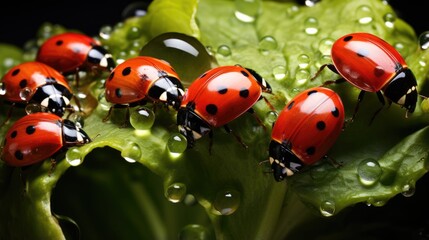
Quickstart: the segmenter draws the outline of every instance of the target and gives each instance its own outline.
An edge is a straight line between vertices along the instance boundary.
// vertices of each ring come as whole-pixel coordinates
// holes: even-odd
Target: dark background
[[[136,3],[152,2],[149,0],[143,0],[137,1],[127,0],[115,1],[114,4],[106,2],[104,3],[95,3],[90,1],[74,0],[75,1],[55,2],[40,1],[30,2],[8,1],[7,5],[3,4],[0,10],[0,42],[10,43],[21,46],[28,40],[34,37],[41,24],[45,22],[57,23],[69,28],[78,29],[90,35],[96,35],[101,27],[106,24],[112,25],[123,19],[122,12],[129,4]],[[412,25],[418,34],[429,29],[429,13],[425,7],[421,6],[422,2],[415,0],[390,0],[389,2],[397,12],[397,15]]]

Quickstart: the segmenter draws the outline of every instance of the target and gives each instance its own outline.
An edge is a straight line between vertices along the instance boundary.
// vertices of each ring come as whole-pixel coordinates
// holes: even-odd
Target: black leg
[[[379,109],[376,110],[371,119],[369,125],[371,125],[375,118],[378,113],[382,110],[385,105],[386,104],[385,99],[382,93],[380,92],[382,91],[377,91],[376,93],[379,100],[382,105]],[[389,102],[389,106],[390,104],[392,102]]]
[[[233,135],[236,139],[243,147],[247,149],[248,147],[241,139],[241,137],[237,135],[226,125],[224,125],[224,129],[229,133]]]

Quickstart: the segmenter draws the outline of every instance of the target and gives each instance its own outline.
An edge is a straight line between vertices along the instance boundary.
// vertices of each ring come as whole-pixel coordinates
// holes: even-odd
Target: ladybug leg
[[[267,105],[273,112],[277,112],[273,105],[272,105],[266,97],[261,95],[260,99],[259,100],[263,99]]]
[[[212,152],[213,140],[213,131],[210,131],[209,134],[209,153],[211,156]],[[189,145],[191,146],[194,144]]]
[[[76,69],[75,74],[75,82],[76,88],[79,88],[79,84],[80,78],[79,73],[79,69]]]
[[[104,122],[108,121],[112,113],[114,106],[111,106],[109,109],[108,113],[107,114],[102,120]]]
[[[337,162],[335,159],[330,157],[331,156],[325,155],[324,158],[328,160],[332,166],[336,167],[334,168],[339,168],[343,166],[343,163]]]
[[[321,65],[319,69],[315,74],[310,80],[311,81],[312,81],[319,76],[326,66],[327,67],[332,71],[333,71],[333,72],[338,74],[338,72],[334,65],[332,64],[325,64]]]
[[[242,141],[241,137],[236,134],[226,125],[224,125],[224,128],[227,132],[228,133],[232,134],[236,139],[243,147],[247,149],[249,147]]]
[[[253,108],[251,108],[246,111],[251,114],[252,114],[260,126],[262,126],[266,132],[266,127],[263,123],[261,119],[257,116]]]
[[[126,109],[126,111],[125,118],[122,124],[121,123],[121,128],[125,128],[129,125],[128,124],[130,117],[130,108],[127,104]]]
[[[351,118],[351,119],[348,120],[350,123],[353,122],[359,109],[360,104],[362,101],[366,92],[362,90],[359,94],[358,97],[357,103],[355,107],[354,112]]]
[[[56,163],[57,163],[56,159],[52,158],[51,161],[51,167],[48,173],[49,178],[56,167]]]
[[[380,108],[376,110],[371,119],[369,125],[371,125],[375,118],[378,113],[382,110],[385,105],[386,104],[385,99],[382,93],[380,92],[382,91],[377,91],[376,93],[378,98],[382,105]],[[392,102],[389,102],[389,107],[391,103]]]

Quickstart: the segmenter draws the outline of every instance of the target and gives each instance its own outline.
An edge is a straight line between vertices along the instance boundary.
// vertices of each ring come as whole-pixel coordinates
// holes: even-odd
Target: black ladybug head
[[[77,146],[86,144],[87,143],[91,142],[91,140],[87,133],[81,128],[76,125],[76,124],[69,120],[65,119],[63,122],[63,138],[65,145],[69,146],[73,146],[77,145]]]
[[[98,45],[92,47],[88,53],[86,61],[91,66],[96,66],[97,68],[104,69],[110,72],[114,69],[116,65],[114,60],[111,54],[104,48]]]
[[[272,89],[268,82],[259,74],[254,70],[249,68],[246,68],[253,76],[257,81],[258,83],[261,87],[263,91],[267,93],[271,93],[272,91]]]
[[[36,91],[31,100],[33,102],[39,104],[43,111],[47,111],[61,117],[63,116],[67,108],[70,108],[70,101],[72,94],[68,89],[63,86],[59,84],[46,84],[46,85],[39,87]]]
[[[384,89],[384,95],[390,100],[394,102],[407,109],[407,112],[412,113],[414,112],[416,105],[418,96],[417,87],[417,83],[414,75],[409,68],[402,68],[389,83]]]
[[[177,123],[179,132],[187,138],[188,148],[192,148],[195,141],[205,135],[209,134],[212,131],[208,123],[207,123],[200,117],[195,113],[193,109],[188,106],[187,107],[179,109],[177,115]]]
[[[290,148],[272,139],[269,146],[269,159],[275,180],[279,182],[299,171],[303,166],[302,162],[290,149]]]
[[[179,109],[184,92],[183,87],[179,79],[171,76],[162,76],[157,80],[156,80],[150,88],[148,92],[148,96],[156,101],[163,102],[177,110]]]

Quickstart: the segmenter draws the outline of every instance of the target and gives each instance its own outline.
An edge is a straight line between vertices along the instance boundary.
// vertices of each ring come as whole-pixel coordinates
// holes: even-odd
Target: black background
[[[113,3],[104,3],[79,0],[74,1],[56,2],[38,1],[30,2],[8,1],[7,5],[3,4],[0,10],[0,42],[10,43],[21,46],[28,40],[34,37],[41,24],[45,22],[57,23],[66,27],[80,30],[90,35],[96,35],[101,27],[106,24],[113,25],[122,19],[122,12],[129,4],[139,2],[152,2],[148,0],[137,1],[127,0],[116,1]],[[418,34],[429,29],[429,17],[427,9],[421,5],[422,3],[415,0],[390,0],[389,2],[397,12],[398,16],[412,25]]]

